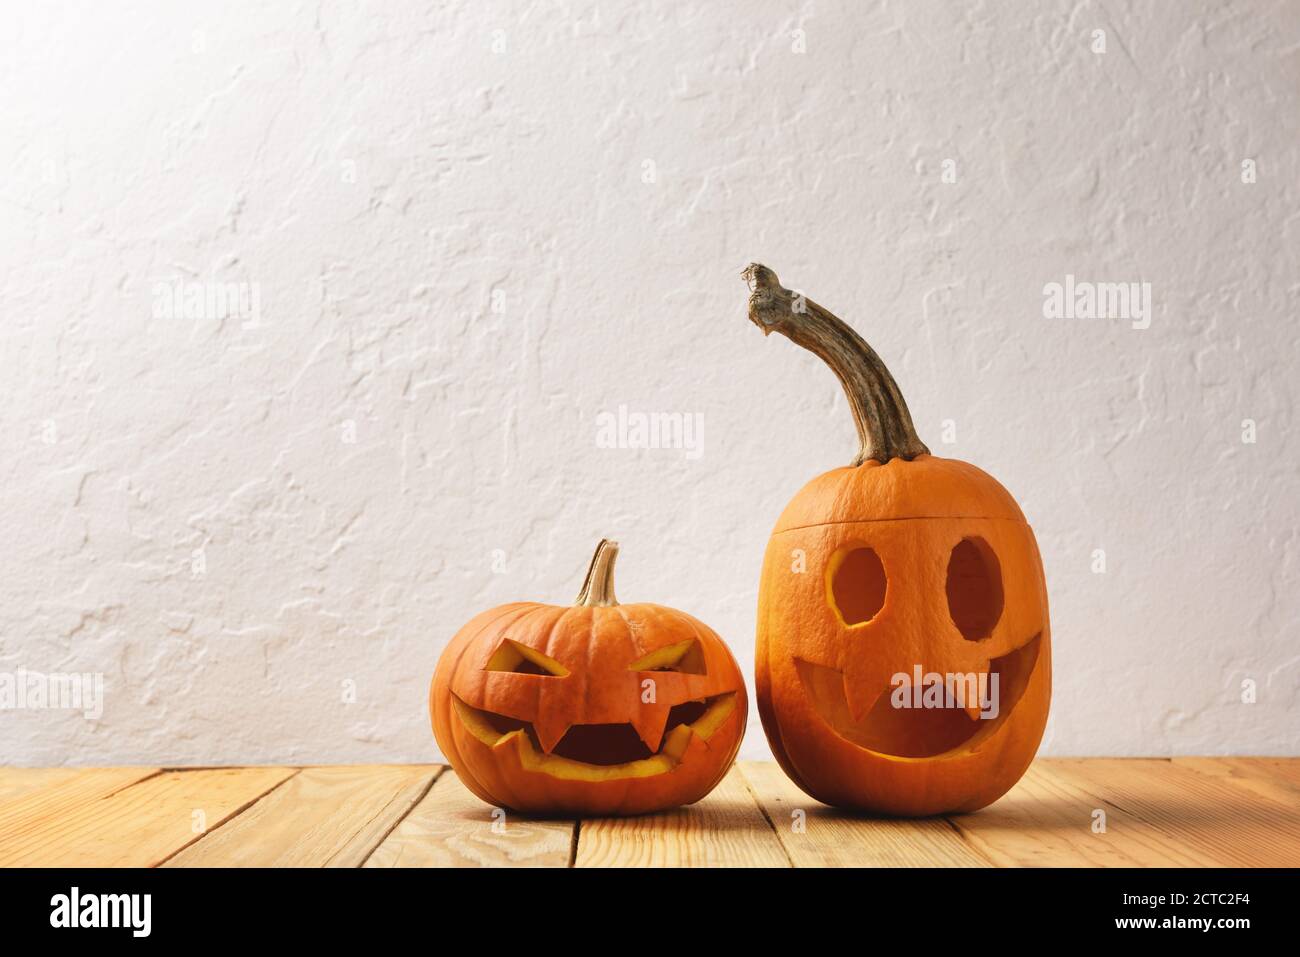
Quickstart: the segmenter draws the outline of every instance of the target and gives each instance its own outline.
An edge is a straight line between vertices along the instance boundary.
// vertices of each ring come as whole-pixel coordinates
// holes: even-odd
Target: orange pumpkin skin
[[[756,692],[760,717],[775,756],[786,773],[807,793],[828,804],[895,815],[919,816],[979,809],[1005,793],[1027,769],[1042,737],[1050,703],[1050,634],[1046,585],[1036,541],[1015,500],[997,481],[971,464],[932,456],[917,435],[901,392],[878,356],[852,328],[814,301],[781,286],[772,270],[754,263],[744,273],[751,286],[748,317],[767,334],[776,331],[822,358],[842,382],[862,445],[851,467],[832,470],[810,481],[785,508],[769,541],[760,584],[756,652]],[[980,692],[917,708],[931,675],[946,682],[970,681]]]
[[[824,803],[897,815],[918,816],[974,810],[993,802],[1017,782],[1033,759],[1046,723],[1050,698],[1050,632],[1045,581],[1034,536],[1011,495],[989,475],[964,462],[926,455],[834,470],[811,481],[785,509],[768,544],[760,587],[756,657],[756,690],[759,713],[773,751],[783,770],[805,791]],[[1000,706],[1008,711],[952,750],[928,756],[898,756],[866,745],[876,743],[868,733],[855,733],[890,688],[891,675],[911,672],[915,663],[940,674],[988,672],[990,661],[1024,649],[1023,675],[1002,674]],[[969,537],[982,539],[997,557],[1003,593],[1002,611],[989,636],[973,642],[964,637],[950,616],[944,583],[953,548]],[[879,556],[887,577],[883,605],[869,621],[847,626],[836,609],[830,577],[834,558],[856,548],[870,548]],[[812,697],[821,688],[801,661],[842,673],[846,710]],[[799,554],[804,555],[802,574],[791,570]]]
[[[697,801],[715,787],[733,762],[746,726],[747,700],[743,678],[728,648],[713,630],[688,614],[655,604],[566,607],[527,602],[504,605],[479,615],[460,630],[442,654],[429,691],[433,731],[443,753],[469,789],[489,804],[538,815],[625,815],[646,813]],[[630,762],[592,764],[563,756],[565,740],[574,727],[631,725],[650,756]],[[507,640],[545,656],[568,672],[564,675],[514,672],[490,668]],[[693,671],[631,669],[639,660],[692,643]],[[707,707],[706,715],[689,723],[676,723],[675,714]],[[480,715],[498,716],[491,730],[477,722]],[[646,701],[646,680],[654,681],[653,701]],[[529,728],[508,733],[512,723],[526,723]]]

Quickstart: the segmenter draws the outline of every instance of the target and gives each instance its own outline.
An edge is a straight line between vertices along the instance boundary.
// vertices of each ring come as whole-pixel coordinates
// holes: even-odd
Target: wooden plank
[[[803,793],[773,762],[743,762],[738,764],[758,803],[769,820],[790,859],[796,867],[987,867],[990,863],[979,855],[949,822],[941,818],[905,820],[859,816],[826,806]]]
[[[0,806],[32,792],[42,790],[51,790],[81,776],[89,773],[90,769],[63,768],[22,768],[0,767]]]
[[[1271,758],[1180,758],[1176,759],[1051,759],[1038,761],[1010,794],[983,811],[944,819],[901,821],[847,815],[806,798],[772,763],[744,763],[733,770],[715,792],[695,806],[640,818],[587,820],[576,829],[576,863],[581,866],[690,865],[854,866],[945,865],[1300,866],[1300,760]],[[468,792],[454,774],[429,767],[312,768],[299,774],[284,768],[218,769],[159,772],[154,769],[0,769],[0,865],[97,866],[194,865],[565,866],[574,852],[575,824],[508,815],[502,821]],[[206,815],[207,836],[193,833],[195,810]],[[1106,813],[1106,831],[1094,831],[1094,811]],[[803,831],[793,828],[795,810],[802,810]]]
[[[607,866],[790,866],[789,860],[737,768],[733,767],[714,791],[694,805],[648,816],[584,820],[580,824],[575,864],[580,867]]]
[[[421,802],[410,812],[365,862],[365,867],[566,867],[570,862],[576,825],[573,821],[531,819],[494,808],[473,795],[450,768],[444,771]]]
[[[949,820],[977,853],[1000,866],[1205,866],[1210,862],[1202,855],[1191,853],[1174,839],[1124,807],[1118,807],[1105,796],[1106,787],[1065,774],[1058,759],[1038,759],[1009,793],[990,806],[969,814],[949,816]],[[1104,820],[1094,815],[1104,811]]]
[[[94,800],[74,802],[62,799],[47,802],[48,792],[34,792],[14,803],[21,808],[11,821],[7,813],[0,827],[0,866],[111,867],[150,867],[199,838],[196,822],[213,829],[294,773],[287,768],[249,768],[162,772],[138,781],[142,771],[118,775],[119,779],[134,777],[139,783],[117,787]],[[103,775],[95,775],[90,782],[107,791]]]
[[[1166,759],[1057,759],[1054,770],[1095,789],[1105,801],[1164,834],[1186,853],[1209,866],[1274,867],[1300,866],[1300,803],[1274,801],[1225,779],[1183,768]]]
[[[1300,800],[1300,759],[1273,758],[1203,757],[1176,757],[1171,760],[1175,766],[1220,778],[1252,791],[1264,797],[1292,805]]]
[[[102,798],[114,792],[158,773],[158,768],[49,768],[45,769],[9,768],[0,769],[0,839],[8,828],[18,826],[35,812],[57,811]]]
[[[167,861],[165,866],[359,866],[426,791],[440,769],[435,766],[353,766],[306,768],[229,823]]]
[[[6,793],[0,800],[0,851],[8,847],[18,836],[42,822],[69,812],[77,807],[100,799],[158,773],[157,768],[92,768],[88,769],[5,769]]]

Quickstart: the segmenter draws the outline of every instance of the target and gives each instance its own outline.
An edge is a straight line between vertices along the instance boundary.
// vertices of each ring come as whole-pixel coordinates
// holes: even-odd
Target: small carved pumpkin
[[[617,543],[600,542],[575,606],[555,606],[529,602],[499,606],[472,619],[451,641],[439,660],[430,691],[431,724],[440,747],[467,787],[488,803],[530,813],[561,815],[620,815],[650,812],[697,801],[715,787],[731,765],[746,727],[747,699],[743,678],[728,648],[713,630],[688,614],[656,604],[619,604],[614,595],[613,572]]]
[[[752,288],[748,317],[766,333],[777,331],[822,358],[841,380],[858,428],[862,448],[851,466],[823,474],[806,485],[785,508],[769,541],[760,585],[756,656],[756,691],[761,720],[779,764],[802,789],[825,803],[903,816],[975,810],[997,799],[1020,778],[1036,752],[1048,715],[1050,695],[1050,637],[1046,588],[1035,538],[1015,500],[994,478],[968,463],[932,456],[917,436],[902,394],[876,354],[848,325],[815,303],[782,287],[774,273],[755,263],[744,273]]]

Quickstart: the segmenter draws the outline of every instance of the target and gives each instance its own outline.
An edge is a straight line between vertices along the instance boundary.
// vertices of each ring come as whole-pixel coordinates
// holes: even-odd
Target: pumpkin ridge
[[[430,690],[430,710],[435,732],[435,737],[443,748],[447,759],[464,767],[459,743],[456,739],[450,702],[442,691],[439,679],[443,672],[440,661],[440,667],[435,673]],[[521,620],[537,608],[531,602],[520,602],[498,607],[499,614],[493,615],[465,640],[446,670],[447,677],[442,681],[447,687],[459,677],[465,664],[471,657],[470,653],[477,640],[492,629],[500,627],[500,623],[513,612],[519,612],[514,621]],[[475,774],[465,774],[466,784],[471,791],[481,796],[489,790]],[[461,636],[457,635],[444,651],[444,655],[454,646]],[[445,742],[437,733],[439,724],[445,728]]]

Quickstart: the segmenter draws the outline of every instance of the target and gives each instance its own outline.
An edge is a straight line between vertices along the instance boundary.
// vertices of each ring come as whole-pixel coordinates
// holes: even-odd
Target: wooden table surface
[[[0,866],[558,866],[736,865],[741,866],[1300,866],[1300,758],[1177,758],[1173,759],[1040,759],[1006,797],[978,813],[911,821],[879,819],[840,813],[805,797],[774,764],[741,762],[709,797],[688,808],[640,818],[541,821],[493,810],[468,793],[450,769],[434,766],[266,767],[177,770],[151,768],[51,769],[0,768]]]

